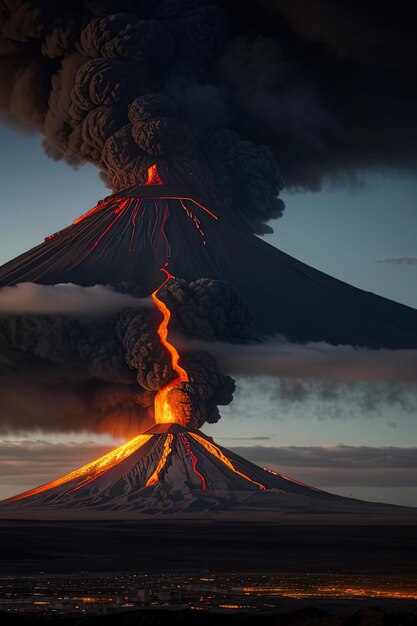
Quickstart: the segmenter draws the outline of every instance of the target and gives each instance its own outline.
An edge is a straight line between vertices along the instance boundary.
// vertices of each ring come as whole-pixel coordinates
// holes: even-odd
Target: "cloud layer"
[[[27,314],[50,315],[92,315],[96,317],[118,312],[127,307],[142,307],[151,306],[151,299],[140,299],[128,294],[121,293],[110,286],[97,285],[89,287],[83,287],[70,283],[54,285],[41,285],[33,283],[19,283],[21,284],[0,289],[0,314]]]

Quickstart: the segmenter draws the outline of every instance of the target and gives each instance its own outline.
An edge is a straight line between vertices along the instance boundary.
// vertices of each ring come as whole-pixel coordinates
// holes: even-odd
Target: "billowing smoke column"
[[[93,316],[33,315],[9,315],[0,317],[0,414],[0,431],[29,431],[35,426],[44,431],[78,431],[107,432],[114,435],[133,435],[154,423],[154,404],[156,393],[175,377],[169,354],[162,344],[158,332],[161,316],[158,310],[149,305],[124,310],[116,315]],[[169,324],[169,333],[207,340],[246,341],[250,336],[251,316],[232,288],[224,283],[202,279],[189,283],[183,280],[171,279],[158,296],[175,311]],[[189,380],[180,390],[186,399],[185,422],[191,427],[198,428],[205,422],[216,422],[220,417],[218,406],[232,402],[234,383],[231,378],[218,372],[215,360],[208,352],[185,350],[181,350],[181,364],[187,371]]]
[[[54,2],[50,0],[3,0],[0,4],[0,115],[13,126],[19,123],[43,131],[45,150],[54,158],[62,158],[75,165],[88,161],[99,166],[103,178],[114,191],[145,182],[147,169],[156,160],[165,178],[178,179],[191,191],[203,182],[206,189],[215,180],[225,211],[255,232],[269,230],[265,222],[282,214],[283,203],[275,198],[281,186],[275,158],[287,186],[295,188],[318,188],[324,179],[344,177],[350,179],[359,171],[386,166],[408,171],[415,169],[417,140],[415,76],[416,47],[410,3],[363,1],[358,8],[350,2],[316,2],[312,6],[302,1],[264,0],[236,3],[229,0],[125,0]]]
[[[209,103],[219,89],[211,80],[217,60],[224,52],[229,38],[227,18],[221,8],[209,0],[137,2],[74,2],[65,7],[46,1],[24,2],[10,0],[1,3],[0,78],[3,108],[27,124],[42,131],[45,135],[44,148],[50,156],[76,164],[91,161],[100,168],[101,176],[114,191],[145,183],[149,166],[157,160],[165,182],[179,180],[191,193],[196,186],[209,186],[214,174],[222,195],[222,205],[230,208],[237,195],[245,200],[241,212],[251,227],[261,231],[263,220],[281,215],[283,203],[275,198],[281,186],[274,157],[267,148],[242,139],[236,131],[222,129],[228,122],[229,114],[221,111],[215,113]]]
[[[160,283],[159,268],[167,261],[179,279],[160,291],[171,311],[173,328],[192,338],[240,341],[249,338],[249,314],[222,279],[234,286],[251,308],[257,335],[279,333],[293,341],[319,341],[375,347],[410,347],[416,345],[416,317],[413,311],[343,285],[266,245],[252,234],[270,231],[267,221],[282,214],[283,204],[277,196],[282,186],[277,161],[289,187],[317,188],[324,178],[385,165],[406,169],[416,164],[415,94],[409,78],[415,69],[402,66],[400,50],[416,49],[407,27],[395,38],[396,55],[368,53],[341,32],[346,57],[315,19],[304,23],[292,6],[304,7],[304,2],[243,2],[238,10],[231,0],[76,0],[63,4],[48,0],[0,0],[0,110],[6,123],[21,123],[44,133],[44,148],[50,156],[77,165],[91,161],[115,195],[37,247],[0,268],[1,286],[27,281],[89,285],[130,281],[141,287],[139,296],[149,296]],[[64,423],[71,414],[72,426],[106,430],[123,417],[136,433],[138,422],[152,420],[155,394],[176,376],[157,331],[158,325],[149,311],[135,310],[91,324],[63,317],[2,319],[1,339],[5,363],[2,402],[4,416],[14,415],[22,431],[37,410],[36,423],[55,428],[57,405]],[[215,363],[208,354],[183,352],[180,360],[190,380],[181,380],[186,418],[196,426],[219,419],[217,405],[231,401],[233,385],[229,378],[216,374]],[[371,51],[382,50],[377,41],[399,25],[385,7],[368,20],[372,0],[364,0],[362,31]],[[60,363],[48,386],[36,384]],[[318,15],[328,16],[328,2],[317,2]],[[356,12],[343,3],[345,17]],[[47,392],[51,393],[50,411],[45,408]],[[395,106],[386,91],[395,94]]]

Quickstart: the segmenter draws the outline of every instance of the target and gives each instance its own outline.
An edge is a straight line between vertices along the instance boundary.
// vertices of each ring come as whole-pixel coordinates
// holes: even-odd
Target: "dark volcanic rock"
[[[350,286],[302,263],[266,243],[254,235],[237,227],[225,218],[215,219],[192,201],[168,200],[157,199],[167,193],[163,186],[138,188],[123,192],[124,198],[133,197],[132,202],[121,211],[122,200],[113,199],[83,220],[66,228],[55,236],[0,267],[0,286],[30,281],[45,284],[71,282],[82,285],[133,283],[139,295],[149,295],[161,282],[160,268],[169,260],[169,270],[177,278],[195,281],[203,278],[224,281],[231,285],[249,308],[253,316],[255,333],[262,334],[277,333],[297,342],[315,341],[378,348],[417,348],[417,311],[386,299]],[[139,196],[145,194],[138,214]],[[198,228],[192,216],[198,219]]]

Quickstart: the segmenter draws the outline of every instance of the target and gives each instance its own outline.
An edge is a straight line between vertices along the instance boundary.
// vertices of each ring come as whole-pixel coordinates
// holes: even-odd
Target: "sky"
[[[355,392],[346,391],[342,398],[329,398],[315,389],[296,402],[283,396],[279,380],[269,377],[237,378],[237,389],[233,403],[221,408],[222,418],[218,424],[204,426],[205,432],[227,447],[239,448],[249,458],[261,463],[267,450],[269,465],[297,478],[345,495],[417,505],[417,482],[409,466],[409,452],[403,454],[403,468],[395,455],[386,452],[384,466],[365,450],[407,449],[417,446],[415,412],[400,401],[384,402],[372,406]],[[386,259],[417,258],[417,210],[417,178],[387,174],[369,175],[361,183],[349,188],[329,188],[313,193],[283,193],[287,208],[283,217],[273,223],[274,233],[265,237],[266,241],[306,263],[353,285],[417,308],[417,264],[378,262]],[[0,155],[1,215],[0,264],[42,241],[43,237],[60,229],[93,206],[108,193],[95,167],[87,165],[75,170],[63,163],[50,160],[42,152],[40,134],[17,134],[6,127],[0,127]],[[72,463],[91,459],[91,446],[101,450],[111,443],[108,439],[87,434],[53,437],[46,433],[29,433],[24,437],[11,433],[0,440],[5,456],[0,462],[0,496],[6,496],[34,485],[36,476],[42,483],[56,475],[52,472],[72,470]],[[31,452],[57,445],[66,445],[73,440],[77,442],[61,467],[40,468]],[[10,464],[10,449],[16,450],[22,445],[27,452]],[[331,460],[315,453],[316,448],[333,451]],[[315,459],[308,465],[300,449],[308,449]],[[340,455],[344,456],[347,469],[341,471],[338,463]],[[283,467],[277,447],[287,450]],[[359,461],[363,471],[358,475],[354,467]],[[31,443],[21,444],[25,438]],[[386,470],[381,480],[383,466]]]

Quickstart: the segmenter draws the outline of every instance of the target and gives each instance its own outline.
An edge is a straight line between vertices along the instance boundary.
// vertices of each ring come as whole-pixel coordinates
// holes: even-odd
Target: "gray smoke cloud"
[[[25,432],[35,429],[51,432],[85,431],[130,435],[151,426],[154,421],[154,399],[158,390],[177,376],[172,368],[170,356],[163,346],[157,333],[161,315],[150,300],[143,300],[102,287],[85,288],[72,285],[41,286],[29,284],[0,289],[0,432]],[[178,303],[169,331],[186,333],[207,339],[236,340],[239,328],[248,337],[250,316],[232,289],[225,284],[204,278],[191,283],[176,280],[160,294],[161,299],[183,292],[183,298]],[[217,406],[231,403],[235,384],[229,376],[218,371],[216,360],[208,351],[186,349],[181,354],[181,361],[189,376],[189,382],[183,384],[180,390],[189,405],[189,421],[196,428],[207,422],[215,422],[221,417]],[[206,298],[218,304],[210,317],[199,316]],[[236,325],[231,328],[228,319],[235,319]]]
[[[7,116],[6,123],[37,129],[45,135],[44,147],[49,156],[76,164],[91,162],[98,166],[102,177],[114,191],[145,182],[148,166],[157,161],[166,182],[177,182],[191,191],[203,188],[219,201],[219,212],[258,233],[271,231],[266,222],[282,215],[284,205],[277,197],[283,182],[291,189],[318,189],[326,179],[350,181],[366,170],[388,168],[413,172],[417,159],[417,126],[415,116],[415,45],[410,8],[390,1],[376,7],[373,0],[364,0],[359,8],[346,1],[337,4],[320,1],[313,8],[302,0],[296,2],[256,0],[238,5],[230,0],[141,1],[77,0],[58,4],[43,0],[3,0],[0,4],[0,110]]]
[[[378,415],[384,407],[391,406],[412,414],[417,411],[417,350],[373,350],[342,345],[334,346],[324,343],[293,344],[283,340],[278,339],[265,343],[255,343],[232,346],[220,343],[211,343],[210,350],[222,371],[226,371],[237,380],[236,405],[244,413],[257,413],[251,398],[262,397],[264,401],[263,412],[278,420],[287,411],[302,415],[307,411],[319,419],[334,418],[354,418],[358,415]],[[205,342],[187,342],[192,349],[204,349]]]
[[[0,315],[7,314],[36,314],[43,315],[54,314],[83,316],[88,315],[99,316],[117,312],[126,307],[149,307],[153,304],[150,299],[140,299],[126,293],[122,293],[109,286],[97,285],[90,287],[83,287],[69,283],[54,285],[39,285],[35,283],[22,283],[0,289]]]
[[[74,285],[41,286],[28,283],[0,290],[0,432],[26,432],[34,429],[63,432],[86,430],[120,435],[135,434],[153,423],[153,405],[156,392],[175,377],[168,354],[163,347],[156,332],[161,317],[149,299],[142,299],[101,286],[84,288]],[[188,415],[193,425],[198,428],[205,422],[216,422],[220,417],[219,406],[232,402],[235,385],[231,375],[239,380],[238,404],[244,391],[259,398],[259,393],[270,402],[277,417],[287,410],[303,406],[312,399],[321,402],[320,418],[350,416],[357,412],[376,413],[385,405],[398,406],[407,411],[417,410],[417,352],[412,350],[373,350],[320,343],[294,344],[278,339],[263,343],[251,341],[251,316],[234,291],[225,283],[204,278],[190,283],[175,278],[159,294],[172,311],[170,336],[191,379],[180,389],[187,399]]]
[[[302,344],[293,344],[283,340],[277,339],[262,343],[254,343],[232,346],[220,343],[211,343],[210,350],[222,367],[233,375],[248,376],[263,376],[312,379],[351,383],[358,382],[400,382],[417,384],[417,350],[395,350],[358,348],[347,345],[334,346],[323,342]],[[205,342],[188,342],[187,345],[199,350],[204,348]]]

